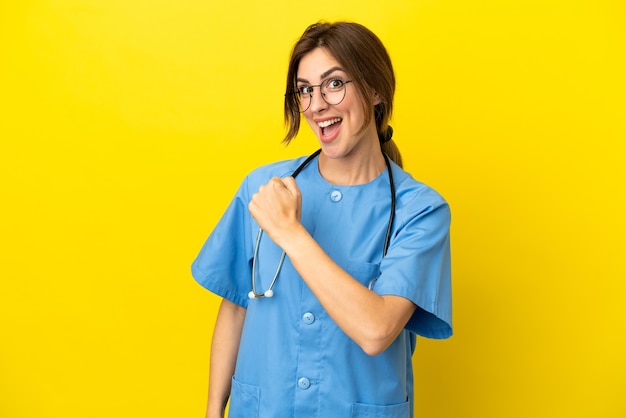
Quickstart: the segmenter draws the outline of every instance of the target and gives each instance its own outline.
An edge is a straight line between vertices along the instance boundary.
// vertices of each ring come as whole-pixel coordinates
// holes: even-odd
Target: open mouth
[[[338,117],[333,119],[317,123],[321,130],[322,136],[327,137],[332,135],[338,130],[341,125],[342,119]]]

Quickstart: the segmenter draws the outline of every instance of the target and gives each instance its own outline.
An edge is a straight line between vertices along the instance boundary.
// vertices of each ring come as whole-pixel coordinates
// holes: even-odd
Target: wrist
[[[297,254],[303,251],[307,244],[312,238],[308,232],[301,223],[297,225],[297,226],[289,230],[289,232],[284,235],[281,242],[277,243],[285,252],[288,256],[292,257],[297,256]]]
[[[206,418],[224,418],[224,412],[225,408],[221,407],[213,408],[210,404],[207,409],[206,416]]]
[[[206,413],[206,418],[223,418],[226,407],[228,401],[228,397],[224,400],[218,399],[214,399],[210,396],[209,396],[207,408]]]

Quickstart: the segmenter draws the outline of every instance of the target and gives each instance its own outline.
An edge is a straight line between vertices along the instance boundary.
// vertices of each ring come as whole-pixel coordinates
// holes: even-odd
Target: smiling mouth
[[[342,119],[338,117],[333,119],[332,119],[318,123],[318,125],[321,129],[323,137],[324,136],[328,136],[326,135],[331,133],[327,131],[333,131],[337,124],[341,122],[343,120]],[[331,128],[329,129],[326,128]]]

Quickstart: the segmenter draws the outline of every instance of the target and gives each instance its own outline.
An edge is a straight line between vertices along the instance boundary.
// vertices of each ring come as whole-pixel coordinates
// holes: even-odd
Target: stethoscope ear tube
[[[383,251],[383,258],[385,257],[390,243],[391,233],[395,217],[396,196],[394,178],[393,179],[392,168],[388,156],[383,152],[383,156],[385,160],[389,178],[390,186],[391,202],[390,215],[387,228]]]

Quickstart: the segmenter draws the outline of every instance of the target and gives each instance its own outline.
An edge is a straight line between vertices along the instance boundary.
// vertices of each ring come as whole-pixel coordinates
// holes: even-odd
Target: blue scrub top
[[[418,306],[405,328],[386,351],[376,356],[369,356],[336,325],[300,277],[287,257],[274,288],[274,298],[250,299],[252,261],[258,226],[250,215],[247,207],[252,195],[271,178],[289,176],[306,157],[260,167],[248,175],[192,265],[192,275],[203,287],[247,309],[232,386],[229,411],[229,418],[280,417],[324,418],[345,417],[392,418],[413,416],[413,375],[411,357],[415,347],[415,335],[441,339],[452,335],[449,229],[450,221],[449,206],[437,192],[414,179],[393,162],[392,167],[396,191],[396,213],[389,249],[384,260],[382,255],[391,202],[387,170],[370,183],[353,186],[337,186],[329,183],[318,172],[316,159],[297,176],[297,182],[302,192],[302,223],[312,236],[337,264],[366,286],[373,282],[373,290],[379,294],[403,296]],[[257,262],[256,287],[258,292],[266,291],[274,275],[282,252],[265,234],[261,241]]]

